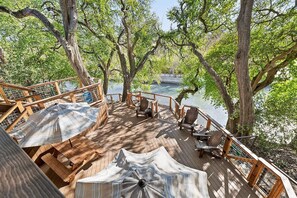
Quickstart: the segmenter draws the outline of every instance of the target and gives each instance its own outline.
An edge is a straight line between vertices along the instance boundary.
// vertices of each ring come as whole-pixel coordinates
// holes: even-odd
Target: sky
[[[166,31],[170,29],[170,25],[172,23],[168,20],[166,15],[169,10],[173,7],[178,5],[178,4],[177,0],[153,0],[152,7],[152,11],[155,12],[159,19],[162,25],[162,29]]]

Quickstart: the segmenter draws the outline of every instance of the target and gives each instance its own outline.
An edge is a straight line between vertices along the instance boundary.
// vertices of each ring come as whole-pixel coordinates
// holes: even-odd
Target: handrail
[[[12,88],[21,90],[26,91],[34,92],[36,91],[28,87],[25,87],[18,85],[8,83],[0,82],[0,86],[1,84],[2,86]]]
[[[212,125],[216,128],[222,131],[226,136],[226,138],[223,150],[223,155],[228,158],[236,159],[248,162],[254,166],[251,169],[247,179],[252,187],[254,186],[257,187],[256,183],[259,179],[265,167],[269,171],[276,176],[276,181],[270,190],[269,194],[264,195],[270,197],[280,197],[281,193],[284,191],[289,198],[297,198],[296,195],[288,178],[265,160],[259,157],[255,154],[248,148],[239,141],[236,137],[210,116],[197,107],[199,111],[199,115],[201,115],[204,119],[208,121],[206,125]],[[157,96],[162,97],[169,98],[169,109],[173,111],[176,115],[176,108],[172,107],[172,102],[175,103],[179,110],[179,118],[184,112],[184,108],[196,107],[195,106],[185,105],[181,105],[174,99],[170,96],[160,94],[156,94],[147,92],[138,92],[137,94],[129,93],[133,96],[137,97],[143,93],[149,95],[153,95],[155,99]],[[234,144],[241,148],[247,156],[251,158],[247,158],[239,156],[234,156],[229,154],[232,144]]]
[[[63,81],[67,81],[77,79],[77,77],[68,77],[70,78],[61,79],[53,81],[46,82],[33,85],[26,87],[32,89],[38,87],[46,85],[58,83]]]
[[[32,102],[24,105],[24,107],[32,106],[35,105],[57,99],[60,99],[66,96],[76,94],[74,93],[79,93],[79,92],[93,88],[98,86],[102,83],[100,82],[98,83],[97,83],[87,86],[71,91],[57,95],[47,98]]]

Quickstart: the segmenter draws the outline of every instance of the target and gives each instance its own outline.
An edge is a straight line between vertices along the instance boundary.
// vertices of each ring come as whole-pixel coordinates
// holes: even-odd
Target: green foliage
[[[1,74],[2,79],[8,82],[16,83],[25,85],[29,85],[47,80],[59,79],[75,75],[68,61],[62,48],[56,49],[56,40],[44,27],[37,19],[31,17],[18,20],[11,16],[6,14],[0,13],[0,45],[4,49],[7,62],[6,64],[1,66]],[[28,6],[37,7],[41,5],[41,1],[23,1],[17,4],[15,4],[10,1],[2,1],[0,4],[7,6],[14,10]]]

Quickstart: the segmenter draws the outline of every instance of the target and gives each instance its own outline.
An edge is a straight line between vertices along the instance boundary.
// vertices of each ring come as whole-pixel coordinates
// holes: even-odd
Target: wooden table
[[[50,197],[64,197],[60,192],[44,174],[39,168],[28,156],[9,136],[4,130],[0,127],[0,187],[0,196],[3,197],[23,197],[21,198],[41,197],[45,198]]]

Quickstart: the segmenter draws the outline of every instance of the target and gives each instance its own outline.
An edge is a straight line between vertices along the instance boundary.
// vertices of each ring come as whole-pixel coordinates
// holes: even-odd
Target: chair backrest
[[[223,135],[222,131],[213,131],[207,142],[207,145],[210,146],[218,146],[220,144],[221,140],[221,138]]]
[[[143,97],[141,97],[140,102],[140,111],[145,111],[148,107],[149,103],[147,99]]]
[[[185,123],[189,124],[193,124],[194,123],[198,116],[199,111],[198,108],[192,107],[188,110],[187,110],[185,118]]]

